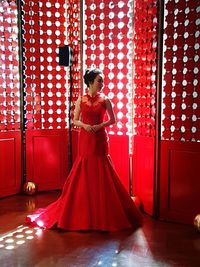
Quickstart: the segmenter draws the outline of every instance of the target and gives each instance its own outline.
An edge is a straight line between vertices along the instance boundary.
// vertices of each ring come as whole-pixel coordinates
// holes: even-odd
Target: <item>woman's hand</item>
[[[102,128],[102,124],[97,124],[99,125],[94,125],[92,126],[93,132],[97,132],[98,131]]]
[[[84,124],[83,127],[87,132],[94,132],[93,128],[94,127],[88,124]]]
[[[98,131],[103,127],[102,124],[94,125],[92,125],[92,126],[88,124],[84,124],[83,127],[87,132],[97,132]]]

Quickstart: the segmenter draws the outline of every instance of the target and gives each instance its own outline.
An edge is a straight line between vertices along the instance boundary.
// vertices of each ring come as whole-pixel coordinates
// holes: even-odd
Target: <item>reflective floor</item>
[[[149,267],[160,266],[165,267],[169,266],[192,267],[200,266],[200,234],[192,226],[162,222],[154,220],[150,217],[144,214],[144,226],[134,232],[128,231],[124,231],[112,233],[90,232],[67,232],[55,230],[43,230],[36,228],[30,228],[24,225],[24,219],[27,214],[40,207],[44,207],[56,199],[60,193],[56,191],[52,191],[31,196],[19,195],[0,199],[0,267],[7,267],[88,267],[96,266],[111,267]]]

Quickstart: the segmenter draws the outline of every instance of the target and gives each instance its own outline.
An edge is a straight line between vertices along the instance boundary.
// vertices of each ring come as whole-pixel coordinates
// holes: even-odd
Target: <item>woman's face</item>
[[[92,84],[93,89],[97,91],[101,91],[101,90],[103,87],[103,78],[101,74],[98,74],[94,80],[94,82]]]

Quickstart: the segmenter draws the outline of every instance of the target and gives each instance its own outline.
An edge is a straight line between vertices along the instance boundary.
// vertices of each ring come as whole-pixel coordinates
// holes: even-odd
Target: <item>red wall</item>
[[[0,197],[4,197],[5,196],[14,194],[19,193],[21,189],[22,175],[22,156],[21,151],[22,153],[21,140],[21,132],[19,131],[15,131],[13,132],[0,132]]]
[[[155,150],[156,124],[155,120],[156,112],[157,61],[158,17],[158,4],[156,0],[150,0],[146,1],[140,0],[136,0],[134,3],[134,10],[133,41],[134,45],[133,58],[133,115],[133,123],[134,127],[132,165],[133,163],[133,174],[132,178],[133,190],[133,194],[139,197],[142,202],[143,210],[150,215],[154,215],[154,181],[155,177],[154,168]]]
[[[200,207],[200,196],[199,192],[200,184],[200,143],[182,143],[175,141],[162,141],[161,150],[161,155],[160,194],[160,218],[165,220],[172,221],[188,223],[193,224],[194,217],[199,213]]]
[[[200,1],[193,1],[167,1],[165,6],[164,53],[163,99],[162,130],[160,168],[160,217],[165,220],[188,223],[192,224],[194,217],[200,212],[200,196],[199,192],[200,184],[200,171],[199,167],[200,157],[200,148],[199,144],[200,138],[200,111],[199,107],[200,103],[199,90],[200,77],[199,72],[199,33],[200,27],[198,22],[199,18],[198,8],[200,5]]]
[[[32,181],[36,183],[38,187],[38,190],[42,190],[61,189],[65,180],[66,180],[69,170],[69,154],[68,142],[69,144],[68,130],[62,130],[26,130],[26,177],[27,181]]]

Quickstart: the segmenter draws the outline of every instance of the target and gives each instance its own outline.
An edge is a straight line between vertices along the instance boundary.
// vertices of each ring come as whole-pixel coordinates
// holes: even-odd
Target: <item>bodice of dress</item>
[[[108,148],[107,135],[105,127],[103,127],[99,130],[96,132],[90,132],[86,131],[83,127],[80,129],[79,142],[79,152],[78,154],[83,158],[98,156],[104,156],[108,155]],[[96,125],[102,123],[104,119],[104,117],[106,110],[106,103],[105,98],[102,94],[98,93],[95,97],[92,97],[88,95],[85,95],[81,97],[80,107],[81,111],[81,121],[86,124],[92,125]]]
[[[103,122],[104,115],[105,115],[106,108],[105,97],[101,94],[99,93],[93,97],[87,94],[83,96],[82,95],[80,107],[81,109],[82,119],[83,123],[89,124],[92,125],[99,124]]]

